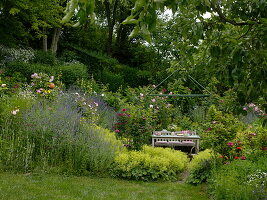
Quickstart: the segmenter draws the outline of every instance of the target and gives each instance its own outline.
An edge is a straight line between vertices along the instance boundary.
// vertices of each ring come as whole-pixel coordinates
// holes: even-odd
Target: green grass
[[[127,200],[137,199],[144,200],[165,200],[163,199],[170,200],[174,199],[181,200],[204,200],[208,199],[207,193],[205,191],[205,185],[198,186],[194,186],[178,182],[155,182],[157,183],[145,182],[129,181],[110,178],[88,177],[68,177],[56,175],[38,174],[20,174],[0,173],[0,200],[27,200],[31,199],[42,200],[81,200],[79,199],[98,200],[104,199],[113,200],[118,200],[122,199]]]

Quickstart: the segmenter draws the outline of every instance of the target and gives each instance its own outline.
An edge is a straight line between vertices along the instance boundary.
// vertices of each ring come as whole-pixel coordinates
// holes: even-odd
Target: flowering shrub
[[[212,149],[215,153],[218,153],[222,155],[226,158],[229,158],[230,154],[229,153],[230,149],[228,147],[233,145],[228,142],[232,142],[235,138],[238,130],[242,125],[238,120],[231,115],[229,114],[224,114],[216,109],[215,106],[211,106],[208,112],[208,117],[209,123],[204,124],[204,130],[201,134],[203,140],[202,141],[203,147]]]
[[[257,105],[253,103],[250,103],[243,107],[243,116],[242,114],[241,118],[245,123],[250,124],[257,122],[259,122],[261,124],[266,125],[267,123],[267,115],[264,110],[262,106],[260,105],[261,104]]]
[[[54,97],[55,97],[56,93],[62,86],[62,84],[58,81],[55,82],[55,78],[54,76],[50,76],[50,77],[46,74],[42,73],[36,74],[38,73],[35,73],[31,75],[32,80],[31,84],[32,88],[32,91],[38,96],[44,97],[50,99]]]
[[[267,196],[267,171],[265,172],[261,170],[255,170],[257,171],[250,175],[249,174],[247,183],[252,186],[254,187],[254,188],[253,192],[256,198],[261,199],[265,199]]]
[[[188,162],[187,154],[181,152],[166,148],[167,149],[161,148],[155,148],[147,146],[144,146],[142,151],[130,151],[121,153],[116,156],[114,165],[112,171],[113,175],[119,177],[129,179],[149,181],[150,180],[177,180],[179,173],[185,170],[186,166]]]
[[[209,188],[210,192],[213,196],[214,199],[227,199],[231,200],[240,199],[249,200],[253,199],[257,200],[266,198],[266,190],[260,190],[263,188],[257,187],[257,183],[259,187],[263,182],[262,182],[266,176],[262,174],[257,171],[266,172],[266,159],[258,158],[258,161],[254,162],[247,160],[236,160],[226,165],[223,165],[215,170],[212,171],[212,174],[208,181],[209,181]],[[256,181],[254,177],[259,175],[263,178]],[[260,164],[260,162],[264,162],[265,164]]]
[[[0,64],[0,66],[5,64],[6,62],[17,61],[24,62],[28,62],[34,58],[34,51],[31,49],[13,48],[9,48],[2,45],[0,45],[0,55],[1,53],[4,57],[4,58]]]
[[[238,146],[242,147],[243,148],[238,151],[242,151],[244,156],[249,157],[249,159],[253,159],[253,157],[257,158],[258,156],[266,154],[267,140],[267,129],[263,127],[259,126],[250,126],[246,129],[238,132],[237,135],[236,141],[242,144]]]
[[[102,96],[99,96],[95,93],[94,95],[90,96],[90,94],[83,93],[75,91],[71,93],[74,97],[77,104],[81,110],[83,114],[83,119],[89,123],[93,125],[97,125],[111,130],[115,122],[115,111],[102,100]]]
[[[114,130],[120,138],[125,138],[126,140],[126,146],[131,148],[134,149],[141,149],[141,147],[145,144],[150,144],[151,142],[151,136],[153,129],[151,125],[153,120],[153,115],[150,110],[145,110],[140,107],[128,105],[127,109],[125,108],[121,110],[122,111],[117,114],[117,122],[113,128]]]

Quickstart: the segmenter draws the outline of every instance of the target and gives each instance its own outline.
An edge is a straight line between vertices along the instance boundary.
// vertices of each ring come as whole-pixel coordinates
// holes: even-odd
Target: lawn
[[[133,199],[152,200],[158,199],[162,200],[166,199],[167,200],[175,199],[179,200],[202,200],[209,199],[205,190],[205,185],[195,186],[190,185],[180,182],[145,182],[129,181],[110,178],[88,177],[68,177],[55,175],[39,174],[20,174],[0,173],[0,199],[7,200],[24,200],[28,199],[45,200],[73,200],[84,199],[93,200],[108,199],[113,200],[125,199],[129,200]]]

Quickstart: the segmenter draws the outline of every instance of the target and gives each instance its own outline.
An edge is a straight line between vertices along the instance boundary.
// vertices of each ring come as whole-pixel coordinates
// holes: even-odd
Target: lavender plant
[[[86,110],[80,106],[75,94],[66,92],[60,95],[53,101],[45,99],[41,99],[31,107],[22,113],[16,122],[16,128],[11,120],[10,124],[6,124],[4,132],[5,137],[1,137],[0,145],[4,148],[9,148],[11,152],[4,152],[7,154],[6,159],[0,159],[9,169],[24,170],[28,171],[38,168],[44,170],[56,169],[61,172],[81,174],[89,172],[105,172],[114,159],[115,155],[120,149],[122,145],[116,138],[114,134],[107,129],[101,128],[92,123],[92,119],[86,116]],[[94,103],[96,99],[91,99]]]

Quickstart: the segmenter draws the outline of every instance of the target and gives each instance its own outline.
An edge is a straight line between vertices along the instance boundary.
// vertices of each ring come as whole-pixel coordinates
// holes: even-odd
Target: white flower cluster
[[[26,63],[30,61],[30,60],[34,58],[34,51],[31,49],[13,48],[9,48],[2,45],[0,45],[0,52],[3,56],[4,54],[4,61],[1,62],[19,61],[26,62]]]
[[[267,172],[264,172],[260,170],[257,170],[255,173],[248,176],[248,182],[246,182],[250,185],[257,186],[255,187],[267,186]]]

